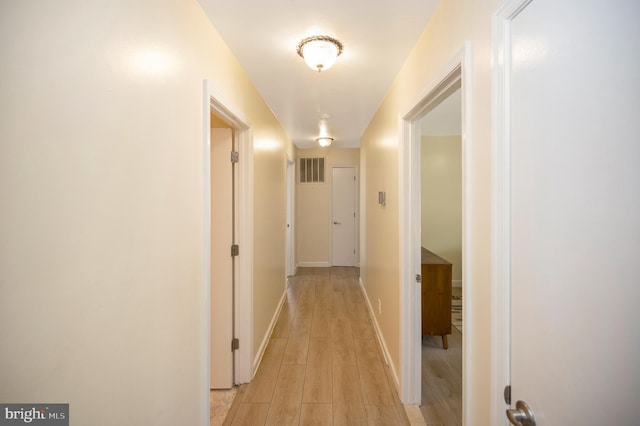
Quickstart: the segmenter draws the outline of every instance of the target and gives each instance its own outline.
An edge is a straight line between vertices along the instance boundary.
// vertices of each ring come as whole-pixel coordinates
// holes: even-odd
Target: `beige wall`
[[[331,233],[331,167],[342,165],[352,165],[358,167],[359,173],[360,155],[360,149],[318,148],[314,149],[297,149],[297,157],[325,157],[325,183],[311,184],[300,184],[298,174],[300,165],[296,162],[296,255],[297,263],[302,266],[330,266],[331,259],[330,255],[331,245],[330,237]],[[356,222],[356,229],[359,230],[359,222]]]
[[[210,79],[216,92],[252,121],[255,144],[255,246],[254,269],[255,289],[254,336],[260,341],[284,288],[285,154],[294,155],[287,136],[195,1],[116,1],[94,3],[82,1],[48,2],[27,0],[0,5],[0,62],[2,66],[0,118],[0,339],[0,399],[4,402],[70,402],[73,424],[111,425],[118,424],[197,425],[202,418],[202,366],[203,156],[203,79]]]
[[[458,281],[462,280],[462,205],[461,136],[422,136],[421,157],[421,234],[422,246],[432,251],[452,263],[452,280]]]
[[[382,302],[382,314],[377,317],[383,337],[389,349],[396,371],[400,371],[399,311],[399,276],[398,255],[399,251],[398,158],[398,114],[406,113],[431,84],[435,83],[456,53],[461,50],[466,39],[471,41],[472,59],[468,65],[472,73],[470,92],[464,95],[471,98],[470,128],[466,135],[471,144],[468,178],[471,183],[469,212],[471,243],[468,262],[473,275],[472,288],[473,299],[465,327],[473,336],[469,350],[472,355],[469,365],[471,379],[467,384],[469,410],[465,415],[476,425],[490,425],[490,311],[490,238],[491,114],[491,15],[502,2],[498,0],[443,0],[416,45],[363,136],[361,149],[363,169],[361,173],[366,193],[362,196],[366,237],[361,275],[369,298],[374,303],[379,297]],[[377,204],[377,190],[387,190],[387,205],[383,207]]]
[[[253,278],[254,282],[253,293],[253,346],[255,355],[264,339],[282,296],[286,288],[286,170],[287,158],[295,158],[295,148],[282,128],[275,122],[275,118],[269,114],[270,127],[266,121],[261,128],[254,129],[254,251]]]

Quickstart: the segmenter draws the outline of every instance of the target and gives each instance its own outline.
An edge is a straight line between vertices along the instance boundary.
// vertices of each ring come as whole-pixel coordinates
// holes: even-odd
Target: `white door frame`
[[[235,383],[249,383],[252,377],[253,327],[252,294],[253,280],[253,151],[251,122],[240,111],[221,99],[210,81],[204,79],[203,88],[203,221],[202,296],[202,316],[201,393],[202,425],[210,425],[210,395],[209,382],[210,378],[211,310],[210,294],[211,270],[210,250],[211,244],[211,213],[210,116],[212,112],[223,119],[229,126],[235,129],[236,148],[240,154],[240,161],[237,173],[236,212],[236,240],[240,247],[240,252],[235,267],[235,335],[240,341],[240,347],[235,353]]]
[[[511,201],[510,191],[511,183],[510,158],[510,83],[511,21],[533,0],[509,0],[497,10],[492,19],[492,60],[493,64],[492,87],[492,175],[491,190],[492,194],[491,237],[491,292],[492,296],[491,323],[491,361],[490,414],[491,424],[500,425],[510,424],[505,415],[506,404],[503,397],[504,388],[511,383],[510,365],[511,331],[511,286],[510,279],[511,257],[510,211]]]
[[[417,100],[404,109],[399,117],[400,141],[399,151],[400,255],[400,324],[401,346],[400,398],[403,403],[420,405],[421,401],[421,298],[420,287],[416,282],[416,275],[421,273],[421,251],[420,162],[420,119],[460,87],[462,96],[462,269],[464,285],[463,290],[463,321],[470,317],[474,302],[473,293],[473,277],[470,258],[472,239],[471,205],[472,184],[470,177],[472,143],[470,121],[471,91],[471,42],[465,42],[464,46],[455,54],[436,79],[423,90]],[[469,412],[472,371],[471,364],[471,345],[473,328],[464,326],[463,343],[463,372],[462,376],[463,424],[469,424],[465,413]]]
[[[508,424],[505,414],[506,404],[503,397],[503,390],[510,382],[510,302],[511,296],[509,276],[511,262],[510,237],[510,158],[509,77],[510,31],[511,22],[532,0],[516,0],[505,3],[493,16],[492,27],[492,54],[493,58],[492,93],[492,178],[491,189],[492,193],[491,238],[491,292],[492,296],[491,323],[491,404],[490,411],[491,425]]]

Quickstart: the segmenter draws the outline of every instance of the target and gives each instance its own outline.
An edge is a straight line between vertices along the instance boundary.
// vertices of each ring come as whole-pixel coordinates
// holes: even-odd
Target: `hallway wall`
[[[462,195],[461,148],[461,135],[452,136],[421,136],[421,236],[422,246],[434,252],[443,258],[452,263],[452,281],[460,283],[462,279]]]
[[[363,257],[361,272],[364,286],[371,301],[381,300],[382,313],[376,315],[395,370],[400,372],[399,257],[398,150],[399,116],[415,105],[431,84],[435,84],[456,53],[462,49],[465,41],[470,40],[472,44],[472,61],[468,65],[472,71],[471,104],[471,128],[467,130],[466,138],[470,141],[471,159],[469,181],[473,183],[469,210],[472,227],[470,254],[469,258],[474,299],[464,328],[472,333],[471,379],[465,392],[471,399],[467,401],[470,410],[464,415],[478,425],[490,425],[490,349],[491,339],[490,244],[491,124],[491,15],[502,2],[498,0],[477,1],[469,0],[442,0],[362,138],[362,180],[367,193],[362,195],[363,209],[367,214],[363,217],[366,240],[362,248]],[[377,203],[377,191],[386,191],[386,207]]]
[[[297,158],[304,157],[325,157],[325,183],[303,184],[299,183],[299,162],[296,163],[296,252],[297,264],[303,266],[318,266],[323,267],[330,266],[331,260],[331,194],[332,166],[349,165],[357,166],[359,174],[360,154],[360,149],[348,148],[315,148],[313,149],[297,149]],[[359,239],[356,237],[356,262],[359,258]],[[359,231],[359,216],[356,222],[356,231]]]
[[[70,402],[72,424],[111,425],[199,425],[209,406],[203,406],[202,314],[203,208],[203,79],[210,79],[219,98],[246,114],[253,127],[255,168],[254,281],[255,289],[254,336],[260,342],[284,290],[285,153],[294,156],[294,149],[287,136],[196,1],[157,0],[94,2],[75,0],[52,2],[26,0],[0,3],[0,99],[0,312],[0,400],[4,402]]]

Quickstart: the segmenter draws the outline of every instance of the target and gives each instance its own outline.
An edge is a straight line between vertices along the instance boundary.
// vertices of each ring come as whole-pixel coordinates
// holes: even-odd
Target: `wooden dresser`
[[[446,350],[448,348],[447,335],[451,333],[451,304],[452,264],[429,250],[422,248],[421,257],[422,287],[422,335],[438,335],[442,336],[443,346]]]

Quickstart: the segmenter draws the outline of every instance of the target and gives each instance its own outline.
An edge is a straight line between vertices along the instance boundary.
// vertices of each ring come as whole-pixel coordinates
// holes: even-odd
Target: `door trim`
[[[439,76],[422,90],[422,94],[399,115],[399,197],[400,213],[399,217],[400,253],[400,322],[401,343],[399,388],[401,401],[406,404],[421,404],[421,293],[414,276],[421,273],[420,240],[421,219],[420,214],[420,135],[419,120],[460,86],[462,98],[462,243],[463,299],[463,321],[471,316],[474,302],[473,293],[473,274],[471,268],[472,224],[471,199],[473,191],[470,171],[472,150],[470,110],[472,104],[471,71],[471,43],[467,41],[443,69]],[[470,412],[472,380],[471,347],[473,328],[464,325],[463,344],[463,424],[469,423],[465,413]]]
[[[493,65],[492,76],[492,135],[491,218],[491,304],[491,359],[490,414],[491,424],[500,425],[509,425],[504,413],[507,406],[503,397],[503,390],[510,382],[510,352],[511,314],[510,305],[511,293],[510,270],[511,266],[510,233],[511,178],[510,165],[510,81],[511,21],[533,0],[509,0],[497,10],[492,18],[492,61]]]
[[[253,312],[252,307],[253,283],[253,163],[252,124],[240,110],[223,100],[210,80],[204,80],[203,85],[203,215],[203,246],[201,295],[202,299],[202,329],[201,378],[202,382],[201,419],[203,426],[210,424],[210,395],[209,382],[210,376],[211,312],[210,291],[211,269],[210,255],[211,237],[211,210],[210,117],[211,112],[221,118],[235,130],[236,146],[240,155],[240,165],[237,169],[236,224],[236,240],[240,247],[240,255],[235,267],[236,282],[234,295],[235,305],[235,335],[240,341],[240,347],[235,353],[235,383],[247,383],[251,381],[252,375],[253,331]]]

